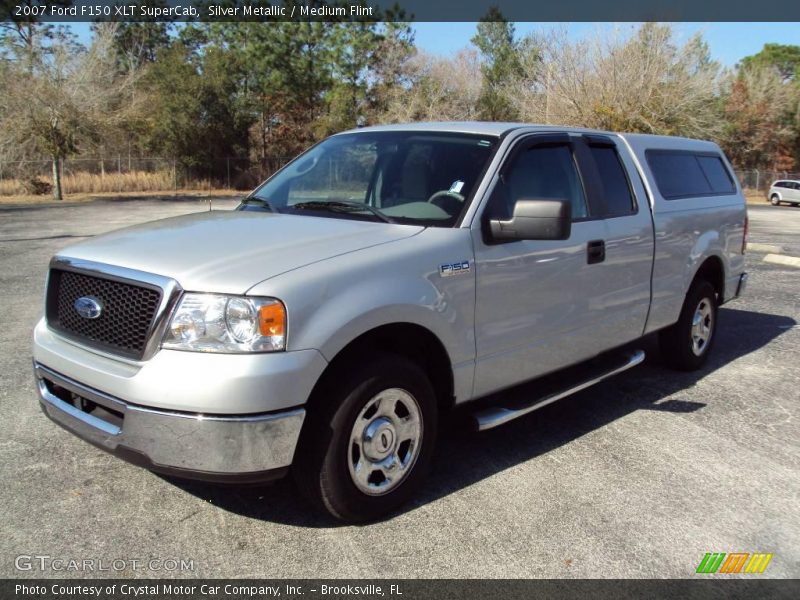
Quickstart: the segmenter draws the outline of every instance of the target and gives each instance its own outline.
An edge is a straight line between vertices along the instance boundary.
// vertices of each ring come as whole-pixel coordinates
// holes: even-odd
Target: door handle
[[[593,264],[603,262],[605,259],[605,244],[604,240],[593,240],[588,242],[587,247],[587,264]]]

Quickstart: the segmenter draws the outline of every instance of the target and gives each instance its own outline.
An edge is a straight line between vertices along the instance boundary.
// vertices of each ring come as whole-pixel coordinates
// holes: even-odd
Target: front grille
[[[47,321],[50,327],[81,343],[127,357],[137,359],[142,357],[147,343],[148,337],[161,302],[162,292],[160,288],[146,284],[127,282],[53,268],[50,272],[46,306]],[[100,316],[94,319],[85,318],[78,313],[73,303],[80,297],[92,297],[100,300],[103,307]]]

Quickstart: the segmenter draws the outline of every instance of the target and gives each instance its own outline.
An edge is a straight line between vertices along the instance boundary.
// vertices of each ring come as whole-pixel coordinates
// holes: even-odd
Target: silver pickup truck
[[[215,481],[258,482],[292,473],[302,491],[320,508],[345,521],[363,521],[386,515],[416,491],[430,468],[439,422],[459,408],[481,430],[495,427],[642,362],[644,355],[634,341],[657,331],[665,361],[679,370],[703,366],[714,343],[718,306],[743,293],[747,220],[744,197],[729,163],[716,144],[698,140],[503,123],[431,123],[365,128],[334,135],[299,156],[244,199],[236,210],[193,214],[123,229],[66,248],[50,261],[44,315],[34,329],[34,370],[41,406],[52,420],[94,445],[150,470]],[[522,402],[494,392],[547,375],[559,385]],[[588,360],[594,366],[582,376],[552,374]]]

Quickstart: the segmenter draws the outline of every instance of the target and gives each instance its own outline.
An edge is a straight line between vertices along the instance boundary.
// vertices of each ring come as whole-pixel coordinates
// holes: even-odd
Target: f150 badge
[[[469,261],[462,261],[454,263],[440,265],[440,275],[443,277],[447,277],[465,274],[469,274],[470,270],[470,265]]]

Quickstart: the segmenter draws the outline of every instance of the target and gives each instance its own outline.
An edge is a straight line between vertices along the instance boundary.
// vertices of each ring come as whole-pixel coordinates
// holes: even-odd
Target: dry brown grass
[[[107,173],[103,175],[83,172],[79,172],[65,175],[62,179],[62,189],[65,194],[127,193],[132,192],[173,192],[175,188],[174,175],[169,171],[150,172],[137,171],[126,173]],[[20,196],[26,194],[22,180],[16,179],[5,179],[0,181],[0,196]],[[215,189],[210,180],[205,179],[192,181],[181,185],[182,189],[206,191]],[[42,180],[52,183],[52,179],[43,177]]]
[[[79,193],[130,192],[159,191],[174,189],[174,179],[169,172],[146,172],[112,173],[101,175],[80,172],[64,176],[62,186],[66,194]]]
[[[760,191],[751,189],[745,189],[744,191],[747,204],[763,204],[767,202],[767,200],[764,193]]]
[[[201,200],[210,197],[220,197],[241,198],[245,196],[247,192],[227,189],[213,189],[202,191],[187,189],[165,191],[132,192],[80,193],[65,195],[64,202],[72,203],[79,202],[87,202],[99,199],[140,199],[157,198],[161,199],[172,198],[184,200],[189,199]],[[22,194],[10,196],[0,196],[0,205],[19,204],[44,204],[53,202],[53,195],[31,195]]]
[[[8,196],[24,194],[25,193],[20,181],[15,179],[4,179],[0,181],[0,196]]]

